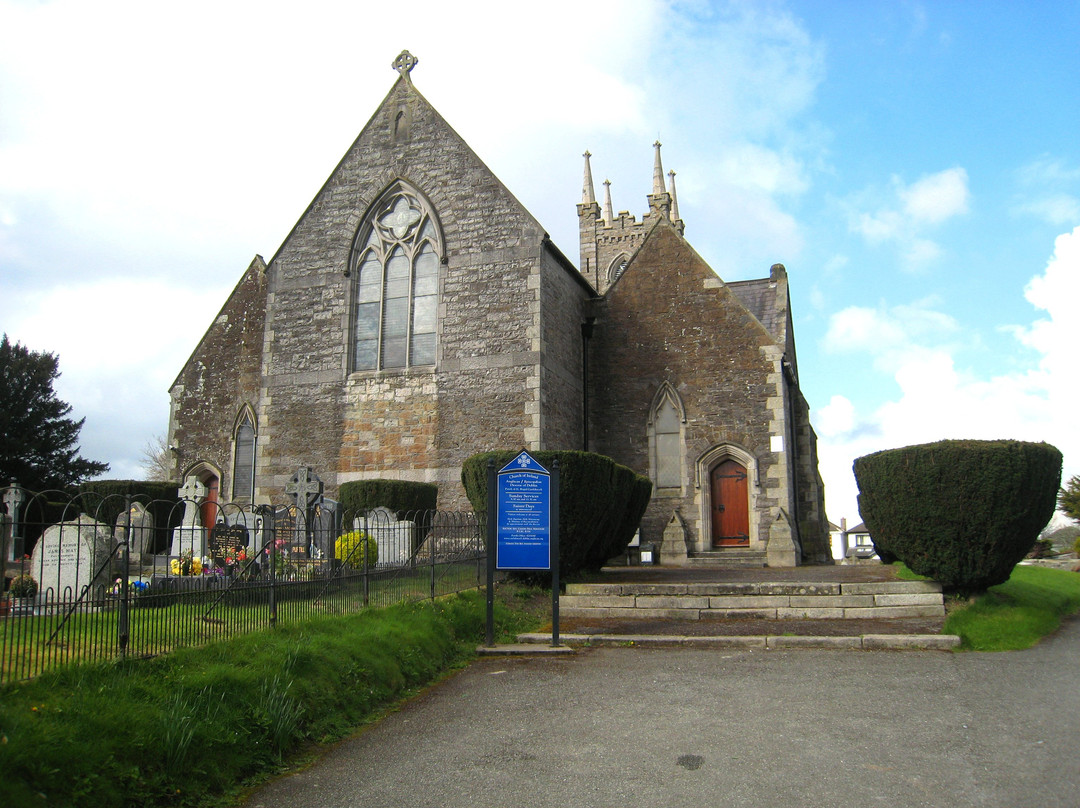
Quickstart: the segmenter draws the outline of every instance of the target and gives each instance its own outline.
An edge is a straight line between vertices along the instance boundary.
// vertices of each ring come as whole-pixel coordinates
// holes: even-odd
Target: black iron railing
[[[124,657],[148,657],[318,615],[345,615],[369,607],[437,597],[483,585],[485,562],[483,518],[471,513],[434,511],[398,514],[381,509],[357,516],[319,508],[217,505],[213,526],[184,522],[197,510],[184,503],[141,503],[128,496],[120,503],[99,500],[89,515],[82,501],[0,490],[8,512],[0,519],[5,584],[11,583],[0,602],[0,684],[31,678],[59,666]],[[155,512],[159,523],[145,517]]]

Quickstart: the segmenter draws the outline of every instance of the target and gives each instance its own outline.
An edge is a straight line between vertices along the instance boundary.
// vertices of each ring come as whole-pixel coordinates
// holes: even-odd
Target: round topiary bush
[[[38,585],[35,579],[29,574],[23,573],[13,578],[10,585],[9,592],[12,597],[21,598],[31,598],[35,597],[38,591]]]
[[[888,450],[858,458],[854,463],[860,513],[878,550],[901,560],[913,571],[940,581],[945,588],[966,591],[979,591],[1007,580],[1015,564],[1023,559],[1054,512],[1061,473],[1062,454],[1050,444],[1003,440],[996,441],[948,440],[940,442]]]
[[[370,568],[376,566],[378,559],[378,547],[376,539],[363,531],[355,530],[339,536],[335,543],[335,558],[344,565],[356,569],[362,569],[365,565]]]

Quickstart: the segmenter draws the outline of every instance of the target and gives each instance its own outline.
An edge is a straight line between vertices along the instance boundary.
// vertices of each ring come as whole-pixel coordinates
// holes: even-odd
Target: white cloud
[[[922,269],[939,260],[944,253],[939,244],[927,237],[926,230],[969,212],[970,196],[967,171],[960,166],[922,177],[909,186],[898,175],[892,178],[890,192],[867,190],[849,199],[846,205],[848,209],[849,230],[860,234],[873,246],[891,245],[896,247],[902,266],[911,271]]]
[[[968,212],[969,193],[967,172],[962,168],[953,168],[922,178],[908,187],[899,186],[898,195],[903,205],[904,213],[917,223],[923,222],[936,224],[958,215]]]
[[[824,343],[826,350],[866,353],[876,371],[889,373],[897,386],[897,396],[864,412],[843,396],[836,394],[818,414],[821,464],[832,520],[854,516],[856,488],[850,465],[856,457],[875,451],[947,438],[1014,439],[1051,442],[1064,453],[1066,477],[1080,469],[1080,433],[1075,424],[1076,401],[1080,401],[1080,375],[1075,373],[1075,313],[1080,305],[1080,229],[1057,237],[1054,252],[1043,273],[1032,278],[1023,293],[1029,302],[1046,315],[1012,332],[1022,346],[1036,350],[1040,356],[1036,367],[982,378],[957,367],[956,357],[961,347],[970,347],[971,339],[958,341],[959,327],[953,318],[933,308],[934,301],[889,309],[849,308],[833,315]]]
[[[1014,213],[1031,215],[1057,226],[1072,226],[1080,221],[1080,169],[1071,167],[1061,160],[1045,154],[1017,169],[1015,174],[1019,190],[1013,208]]]

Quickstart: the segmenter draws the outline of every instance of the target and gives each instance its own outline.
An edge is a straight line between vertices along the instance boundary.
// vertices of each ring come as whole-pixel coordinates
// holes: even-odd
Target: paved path
[[[1075,806],[1080,804],[1080,620],[1073,620],[1058,634],[1030,651],[999,654],[793,650],[594,649],[572,657],[483,659],[353,739],[341,743],[307,771],[274,781],[251,796],[246,808],[338,808],[366,806],[464,806],[609,807],[804,806]]]

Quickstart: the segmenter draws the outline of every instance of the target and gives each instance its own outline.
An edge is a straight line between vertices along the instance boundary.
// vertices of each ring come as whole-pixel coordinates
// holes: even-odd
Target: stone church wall
[[[538,347],[542,356],[540,399],[537,406],[540,414],[543,440],[538,448],[548,450],[583,450],[584,412],[582,367],[584,361],[582,327],[592,292],[579,278],[575,270],[569,271],[556,255],[545,248],[541,268],[543,279],[540,307],[541,337]]]
[[[497,446],[539,446],[541,439],[539,366],[542,229],[457,135],[405,80],[399,80],[270,262],[271,295],[265,353],[266,375],[261,414],[271,441],[258,460],[259,484],[278,491],[299,464],[313,466],[332,493],[341,481],[375,476],[440,482],[440,507],[464,506],[459,479],[461,461],[472,453]],[[445,258],[441,270],[437,367],[351,372],[353,278],[345,276],[356,236],[371,205],[392,182],[404,180],[426,197],[439,221]]]
[[[177,448],[174,457],[174,475],[179,478],[198,462],[208,463],[222,472],[221,491],[227,495],[231,490],[233,438],[232,431],[242,407],[247,405],[257,411],[260,391],[262,345],[266,300],[266,267],[261,257],[256,256],[230,295],[171,388],[171,408],[168,444]]]
[[[783,481],[787,474],[780,459],[770,449],[770,436],[783,425],[784,401],[779,382],[781,349],[671,226],[663,222],[653,230],[642,249],[601,304],[592,346],[592,450],[608,455],[644,474],[651,476],[647,426],[654,398],[664,381],[674,386],[686,410],[681,488],[656,491],[642,524],[643,541],[658,541],[673,511],[678,511],[687,526],[692,549],[701,549],[708,540],[708,525],[702,526],[701,497],[707,496],[708,480],[698,480],[697,460],[719,444],[732,444],[755,458],[757,474],[749,482],[758,513],[750,519],[759,531],[751,536],[752,546],[763,546],[768,534],[769,514],[779,506],[787,507]]]

